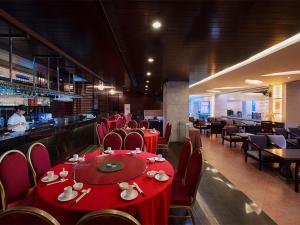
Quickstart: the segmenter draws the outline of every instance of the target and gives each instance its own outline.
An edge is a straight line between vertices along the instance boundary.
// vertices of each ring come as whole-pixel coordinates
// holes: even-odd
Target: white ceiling
[[[262,76],[260,75],[266,74],[290,71],[300,70],[300,34],[293,36],[296,37],[297,35],[297,40],[284,46],[283,48],[278,46],[278,48],[268,55],[262,57],[253,62],[247,64],[242,62],[241,64],[246,64],[241,67],[228,72],[223,71],[226,73],[220,72],[214,75],[209,78],[203,80],[198,84],[194,86],[190,87],[190,95],[212,95],[206,91],[216,88],[239,86],[244,88],[238,89],[221,90],[222,93],[245,89],[253,88],[263,86],[268,86],[274,84],[284,83],[293,81],[300,80],[300,73],[298,74],[286,76],[269,76],[271,77]],[[260,80],[264,82],[260,85],[254,85],[246,84],[245,81],[246,79],[255,80]],[[243,62],[250,61],[248,59]]]

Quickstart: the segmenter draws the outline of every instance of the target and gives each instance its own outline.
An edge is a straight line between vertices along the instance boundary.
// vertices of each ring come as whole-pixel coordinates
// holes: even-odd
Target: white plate
[[[138,192],[137,191],[133,189],[132,192],[131,196],[127,196],[126,193],[127,195],[127,190],[123,190],[120,195],[123,200],[131,200],[135,199],[138,195]]]
[[[113,154],[115,152],[112,150],[105,150],[104,153],[107,154]]]
[[[158,162],[163,162],[167,159],[164,158],[161,158],[155,157],[155,160]]]
[[[50,179],[49,180],[48,176],[43,177],[41,180],[42,182],[46,183],[54,181],[60,177],[57,175],[52,175],[54,176]]]
[[[62,202],[69,201],[75,198],[78,194],[78,192],[73,190],[72,192],[72,196],[71,194],[68,198],[65,197],[64,192],[60,194],[59,194],[57,199]]]
[[[169,178],[169,176],[165,174],[166,175],[162,177],[158,174],[156,174],[155,177],[156,180],[160,181],[164,182],[162,181],[167,181]]]

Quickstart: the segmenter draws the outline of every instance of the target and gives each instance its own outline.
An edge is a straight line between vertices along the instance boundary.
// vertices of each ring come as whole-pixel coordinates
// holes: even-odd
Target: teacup
[[[70,186],[68,186],[64,188],[64,194],[65,198],[69,198],[72,194],[72,187]]]
[[[73,156],[73,160],[77,161],[79,159],[79,155],[78,154],[74,154]]]
[[[162,154],[158,154],[157,157],[158,160],[162,159],[162,157],[163,159]]]
[[[121,190],[125,190],[129,189],[129,184],[126,182],[122,182],[118,184]]]
[[[153,178],[155,176],[156,172],[157,171],[152,170],[147,172],[147,176],[150,178]]]
[[[67,177],[68,173],[68,171],[64,170],[62,170],[59,174],[59,176],[63,178]]]
[[[158,171],[159,177],[160,179],[164,179],[165,177],[166,176],[167,176],[165,172],[166,171],[160,170]]]
[[[112,151],[111,147],[107,147],[107,151]]]
[[[149,158],[149,160],[152,164],[153,163],[155,162],[155,158]]]
[[[77,182],[73,184],[73,189],[79,191],[77,190],[81,190],[83,187],[83,183],[81,182]]]
[[[141,150],[141,149],[137,147],[135,150],[136,152],[140,152]]]
[[[128,185],[128,189],[126,189],[126,197],[128,197],[132,196],[133,192],[133,185]]]
[[[47,174],[48,179],[52,179],[54,175],[54,171],[48,171]]]

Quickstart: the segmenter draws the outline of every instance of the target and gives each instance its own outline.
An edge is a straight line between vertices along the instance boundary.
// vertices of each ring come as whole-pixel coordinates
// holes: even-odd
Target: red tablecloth
[[[157,131],[154,133],[153,133],[148,130],[147,129],[144,133],[144,139],[146,143],[147,148],[147,152],[149,152],[155,154],[156,154],[157,148],[158,138],[160,133]]]
[[[113,130],[116,126],[116,120],[109,120],[107,121],[108,127],[109,130]]]
[[[45,187],[41,181],[37,184],[37,193],[39,200],[39,207],[55,216],[61,224],[75,224],[81,216],[88,212],[96,210],[113,208],[125,211],[135,216],[143,225],[167,225],[168,221],[169,202],[170,198],[171,186],[174,174],[174,170],[172,166],[169,162],[165,161],[166,162],[157,162],[153,164],[147,163],[147,170],[163,170],[172,175],[168,181],[164,182],[160,182],[153,179],[149,179],[145,173],[129,181],[129,183],[136,182],[141,188],[145,192],[145,196],[139,195],[136,199],[129,201],[122,200],[120,197],[120,190],[117,184],[107,185],[92,185],[84,184],[84,188],[92,188],[92,191],[77,204],[71,207],[70,208],[71,201],[63,203],[57,200],[58,195],[63,192],[64,187],[68,186],[73,184],[72,176],[72,172],[73,165],[60,164],[51,169],[57,174],[64,168],[70,172],[68,176],[69,180],[65,182]],[[147,161],[146,158],[154,156],[153,154],[144,152],[132,157],[140,157]],[[99,155],[98,151],[90,154],[86,155],[86,159]],[[123,154],[129,152],[125,150],[115,151],[115,154]]]

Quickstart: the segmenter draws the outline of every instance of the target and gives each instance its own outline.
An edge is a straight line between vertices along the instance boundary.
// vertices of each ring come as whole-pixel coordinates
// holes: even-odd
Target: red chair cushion
[[[186,176],[185,177],[185,185],[187,190],[191,196],[194,196],[195,193],[199,183],[199,179],[201,178],[202,162],[202,156],[201,152],[195,151],[190,158],[187,168]]]
[[[182,183],[173,183],[172,186],[171,203],[171,205],[183,205],[190,206],[192,203],[192,199],[189,193],[185,187]]]
[[[140,123],[140,128],[144,128],[143,127],[147,129],[149,128],[149,124],[147,120],[142,120]]]
[[[106,124],[102,122],[101,124],[103,135],[105,136],[108,132],[107,124]]]
[[[104,123],[101,123],[101,125],[99,124],[97,124],[96,130],[97,128],[97,132],[98,140],[101,142],[99,143],[100,145],[105,135],[103,131],[103,127]]]
[[[35,206],[38,200],[35,187],[33,187],[29,189],[24,193],[22,194],[16,199],[12,202],[7,205],[7,208],[14,208],[18,206]]]
[[[31,151],[31,156],[30,156],[32,164],[38,178],[48,171],[51,167],[50,159],[49,157],[49,153],[46,147],[40,144],[35,144],[37,145],[34,145]]]
[[[128,128],[129,126],[132,130],[133,129],[137,128],[137,122],[134,120],[132,120],[128,122]]]
[[[0,164],[0,179],[4,188],[6,196],[6,203],[8,204],[14,200],[19,196],[27,191],[30,186],[28,170],[28,165],[25,156],[20,153],[16,152],[11,153],[5,156]]]
[[[122,139],[120,135],[116,133],[111,132],[111,133],[108,134],[104,137],[103,142],[104,149],[107,149],[107,147],[111,147],[112,150],[118,150],[122,149]]]
[[[184,142],[183,147],[181,151],[177,168],[177,176],[181,177],[182,179],[185,175],[186,169],[192,152],[192,148],[190,142]]]
[[[123,126],[123,119],[120,117],[119,117],[116,122],[116,128],[122,128]]]

